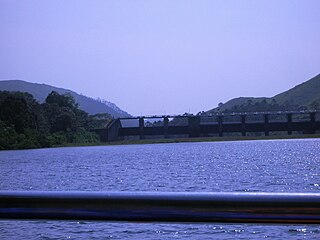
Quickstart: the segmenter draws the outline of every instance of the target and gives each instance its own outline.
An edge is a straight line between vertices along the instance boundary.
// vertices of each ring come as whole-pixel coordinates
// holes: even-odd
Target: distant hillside
[[[265,100],[270,100],[267,98],[262,98],[264,97],[259,98],[249,97],[240,97],[232,99],[227,102],[223,104],[219,107],[212,110],[219,110],[220,112],[224,112],[235,107],[239,105],[241,105],[241,106],[249,102],[259,102]]]
[[[316,102],[320,100],[320,74],[313,78],[289,90],[279,94],[273,97],[277,102],[281,103],[290,102],[291,104],[305,106],[309,106]]]
[[[79,105],[80,109],[84,110],[90,114],[108,113],[114,117],[126,117],[131,116],[126,112],[119,108],[113,103],[109,102],[105,100],[97,100],[77,93],[67,89],[59,88],[50,85],[33,83],[28,82],[20,80],[7,80],[5,81],[0,81],[0,90],[13,91],[27,92],[33,95],[35,99],[37,99],[40,103],[44,102],[49,93],[55,91],[61,94],[67,93],[71,94]]]
[[[320,110],[320,74],[307,81],[273,97],[269,98],[265,97],[253,98],[255,97],[241,97],[232,99],[227,102],[223,104],[219,104],[219,106],[204,113],[232,112],[244,112],[267,111],[297,110],[302,110],[307,109],[312,110],[316,109]]]

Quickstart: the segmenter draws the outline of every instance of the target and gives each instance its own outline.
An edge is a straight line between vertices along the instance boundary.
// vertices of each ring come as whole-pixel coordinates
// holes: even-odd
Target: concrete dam
[[[258,134],[268,136],[272,134],[311,134],[320,133],[320,111],[298,111],[294,112],[267,112],[245,113],[218,114],[212,115],[201,115],[145,116],[113,119],[105,129],[95,129],[95,131],[100,137],[102,141],[106,142],[123,140],[156,138],[203,137],[243,136],[253,136]]]

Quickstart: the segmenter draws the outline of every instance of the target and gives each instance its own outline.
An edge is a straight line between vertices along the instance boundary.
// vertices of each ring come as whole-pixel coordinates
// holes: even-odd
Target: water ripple
[[[316,139],[306,140],[248,141],[240,142],[188,143],[145,145],[110,146],[66,148],[13,151],[0,151],[0,190],[59,190],[63,191],[76,190],[99,191],[192,191],[262,192],[318,192],[320,188],[320,166],[320,140]],[[320,239],[320,226],[225,224],[154,224],[96,222],[48,221],[0,221],[0,239],[161,239],[264,239]]]

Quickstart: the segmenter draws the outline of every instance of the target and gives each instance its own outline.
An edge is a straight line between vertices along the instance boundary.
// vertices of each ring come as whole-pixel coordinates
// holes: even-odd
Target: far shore
[[[108,146],[121,145],[144,144],[155,144],[172,143],[176,143],[199,142],[214,142],[233,141],[237,141],[260,140],[268,140],[301,139],[320,138],[320,134],[302,134],[300,135],[286,135],[256,136],[239,136],[217,137],[208,137],[186,138],[182,138],[154,139],[132,140],[125,140],[109,142],[103,142],[96,144],[68,144],[60,146],[54,146],[57,147],[64,147],[87,146]]]
[[[55,145],[49,148],[79,147],[92,146],[106,146],[129,145],[152,144],[160,144],[181,143],[204,142],[220,142],[235,141],[270,140],[275,140],[298,139],[305,139],[320,138],[320,134],[302,134],[300,135],[286,135],[256,136],[239,136],[217,137],[208,137],[186,138],[182,138],[154,139],[132,140],[125,140],[108,142],[92,143],[69,143],[61,145]],[[9,151],[36,149],[42,149],[40,148],[23,148],[19,149],[13,149]],[[6,150],[0,150],[3,151],[8,151]]]

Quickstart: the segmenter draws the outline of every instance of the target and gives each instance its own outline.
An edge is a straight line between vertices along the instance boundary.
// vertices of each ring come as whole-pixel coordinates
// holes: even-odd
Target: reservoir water
[[[320,193],[320,139],[297,140],[240,141],[232,142],[188,143],[114,146],[80,147],[10,151],[0,151],[0,190],[19,190],[68,191],[72,190],[85,191],[160,191],[179,192],[184,191],[197,192],[201,191],[220,192],[309,192]],[[86,221],[16,221],[0,220],[0,239],[265,239],[320,239],[320,225],[279,225],[257,224],[221,224],[217,223],[193,224],[104,222]]]

